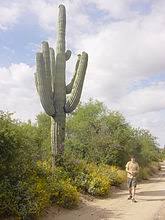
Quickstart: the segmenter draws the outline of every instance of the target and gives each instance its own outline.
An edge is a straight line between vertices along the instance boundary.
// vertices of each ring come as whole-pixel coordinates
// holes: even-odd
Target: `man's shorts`
[[[127,178],[127,182],[128,188],[136,187],[137,185],[137,181],[135,177],[131,178]]]

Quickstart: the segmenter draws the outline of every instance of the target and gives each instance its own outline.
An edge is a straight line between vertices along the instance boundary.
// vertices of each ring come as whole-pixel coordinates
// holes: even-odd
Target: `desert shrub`
[[[72,208],[78,205],[79,201],[79,194],[76,187],[72,185],[69,179],[65,180],[58,180],[54,179],[54,182],[52,178],[52,180],[49,186],[50,188],[50,192],[51,196],[50,198],[52,202],[52,203],[56,203],[56,204],[65,208]]]
[[[70,154],[65,154],[63,155],[57,155],[56,158],[56,166],[59,166],[63,168],[68,175],[72,180],[76,180],[75,179],[79,174],[79,173],[83,172],[86,165],[86,161],[84,160],[77,159],[76,157]]]
[[[88,174],[82,171],[83,172],[79,172],[79,173],[75,178],[73,184],[76,185],[76,186],[79,191],[83,193],[83,192],[87,192],[88,190],[88,181],[89,177]]]
[[[102,196],[107,195],[110,189],[111,185],[118,186],[124,182],[126,181],[126,176],[125,171],[123,171],[116,167],[103,164],[99,165],[93,164],[95,163],[91,163],[87,165],[84,173],[80,175],[83,182],[82,187],[85,187],[82,189],[84,189],[91,194],[95,195],[99,195]]]
[[[41,162],[41,160],[38,164],[37,175],[40,175],[46,182],[46,190],[49,196],[49,201],[63,207],[67,208],[71,208],[77,205],[79,201],[79,194],[76,187],[72,185],[71,179],[70,178],[68,174],[64,169],[63,167],[55,167],[54,170],[52,170],[50,165],[46,162]]]
[[[160,163],[158,162],[153,162],[148,165],[149,166],[144,167],[140,167],[139,173],[138,176],[138,180],[148,180],[150,176],[154,175],[154,174],[158,173],[158,172],[161,168]]]
[[[117,177],[117,186],[125,182],[126,180],[126,172],[123,170],[118,170],[117,173],[118,174]]]
[[[40,173],[39,171],[40,175],[42,170],[42,175],[43,178],[46,177],[46,188],[48,195],[49,193],[49,198],[51,202],[63,207],[67,208],[71,208],[77,205],[79,201],[79,194],[76,187],[72,185],[71,179],[70,178],[68,174],[64,169],[63,167],[55,167],[54,170],[52,170],[49,164],[45,162],[41,163],[40,161],[39,166],[41,169]]]
[[[110,189],[111,185],[119,186],[122,183],[126,180],[126,177],[125,172],[114,166],[111,166],[103,164],[98,165],[94,163],[87,163],[86,161],[82,160],[75,159],[74,157],[66,155],[63,155],[58,157],[58,165],[62,166],[62,167],[68,175],[73,185],[75,185],[79,191],[86,192],[90,193],[89,194],[102,196],[107,195]]]
[[[6,180],[2,182],[1,181],[0,189],[1,193],[0,194],[0,214],[3,215],[13,215],[22,218],[33,215],[39,215],[42,210],[49,205],[49,194],[46,189],[46,182],[43,181],[43,179],[36,178],[36,176],[32,176],[27,180],[10,180]]]
[[[157,162],[152,162],[149,166],[149,168],[152,174],[154,174],[158,172],[160,169],[161,171],[161,167],[159,163]]]
[[[86,183],[86,184],[88,187],[87,191],[92,194],[95,195],[107,195],[110,189],[111,185],[118,186],[121,184],[126,181],[126,175],[125,171],[121,170],[118,168],[114,166],[111,166],[103,164],[97,165],[92,163],[87,166],[88,179]]]
[[[100,172],[97,165],[93,163],[88,163],[87,165],[86,161],[80,160],[78,160],[73,157],[69,157],[65,155],[66,156],[59,157],[58,160],[58,165],[61,165],[66,172],[67,172],[69,177],[72,182],[80,191],[84,191],[89,193],[93,195],[103,195],[107,194],[110,188],[110,183],[107,177]]]
[[[76,187],[72,185],[72,184],[67,174],[62,167],[57,167],[52,173],[46,166],[46,170],[40,168],[42,167],[41,162],[39,162],[39,169],[34,170],[30,177],[21,180],[15,179],[7,179],[0,183],[0,215],[13,215],[18,217],[23,218],[31,216],[37,216],[47,207],[53,202],[60,206],[67,208],[71,208],[77,205],[79,201],[79,194]]]
[[[101,172],[106,176],[108,177],[111,184],[111,185],[115,186],[119,186],[121,184],[126,181],[126,172],[122,170],[115,166],[103,165],[105,164],[99,166],[100,173]]]
[[[38,131],[36,127],[29,124],[19,122],[11,119],[11,114],[0,112],[0,187],[0,216],[8,216],[12,215],[21,219],[39,215],[43,210],[51,204],[54,190],[60,195],[56,199],[56,204],[66,207],[71,207],[78,202],[78,193],[76,187],[72,185],[67,172],[61,166],[52,171],[49,160],[43,161],[42,153],[39,148],[41,140],[38,136]],[[59,183],[55,188],[54,183]]]
[[[125,168],[126,163],[129,159],[131,154],[135,155],[140,165],[144,167],[149,165],[153,161],[159,161],[161,155],[156,138],[147,130],[132,127],[119,112],[109,111],[104,105],[104,104],[98,101],[91,100],[84,104],[80,104],[76,110],[67,118],[66,133],[66,140],[65,147],[67,151],[75,155],[76,158],[83,159],[87,161],[88,163],[93,162],[98,164],[103,163],[110,165],[114,165],[118,167]]]
[[[110,190],[110,183],[109,178],[96,171],[95,171],[91,173],[90,173],[88,177],[88,183],[87,181],[88,190],[87,188],[88,193],[96,196],[104,196],[108,194]]]
[[[138,176],[138,180],[148,180],[150,175],[149,172],[149,168],[145,167],[144,168],[140,168]]]

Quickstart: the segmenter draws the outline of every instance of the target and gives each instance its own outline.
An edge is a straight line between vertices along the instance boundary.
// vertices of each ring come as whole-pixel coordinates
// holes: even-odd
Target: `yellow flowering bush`
[[[87,189],[88,193],[89,193],[93,195],[100,196],[104,196],[108,194],[110,189],[110,183],[109,178],[104,175],[103,175],[99,172],[97,170],[89,174],[88,181],[88,191]]]
[[[70,180],[69,179],[67,180],[60,180],[55,182],[55,181],[51,183],[51,189],[50,187],[51,193],[51,201],[56,204],[65,208],[72,208],[76,206],[79,202],[79,194],[76,187],[72,185],[71,184]]]
[[[118,186],[124,182],[126,181],[126,172],[124,170],[120,170],[119,168],[115,166],[111,166],[103,164],[99,166],[99,171],[105,176],[109,178],[110,184],[114,186]]]
[[[0,206],[0,214],[6,214],[10,215],[11,214],[21,219],[25,217],[35,216],[39,215],[41,211],[45,208],[49,206],[50,202],[50,195],[46,189],[46,182],[39,178],[36,178],[36,176],[32,176],[27,180],[21,180],[17,181],[16,179],[14,180],[15,184],[10,182],[5,182],[0,186],[0,190],[8,190],[0,194],[0,202],[2,202]]]

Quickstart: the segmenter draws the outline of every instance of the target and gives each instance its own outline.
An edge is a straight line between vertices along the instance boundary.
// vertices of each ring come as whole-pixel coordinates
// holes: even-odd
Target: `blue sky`
[[[15,25],[7,30],[2,30],[0,33],[0,48],[1,52],[0,57],[0,66],[9,66],[12,62],[15,63],[24,62],[30,65],[34,65],[35,63],[35,54],[38,48],[37,47],[38,44],[49,37],[50,33],[43,30],[41,26],[38,24],[37,20],[34,15],[30,13],[26,13],[25,15],[21,16],[21,20]]]
[[[67,64],[67,78],[70,79],[72,75],[76,61],[76,54],[85,51],[89,54],[89,61],[88,68],[83,90],[82,101],[86,101],[91,97],[104,102],[110,109],[120,111],[133,126],[148,129],[157,137],[161,147],[165,144],[164,132],[165,128],[165,64],[164,60],[165,54],[165,31],[164,27],[165,15],[165,1],[161,0],[88,0],[84,1],[80,0],[38,0],[34,1],[30,0],[22,0],[4,1],[0,0],[0,52],[0,109],[15,112],[15,115],[22,120],[28,120],[29,118],[34,121],[37,114],[43,110],[40,104],[39,98],[36,92],[34,83],[35,61],[35,55],[40,49],[41,42],[46,40],[55,48],[56,25],[58,5],[62,3],[66,6],[67,16],[67,38],[66,42],[67,48],[72,50],[72,58]]]
[[[28,11],[21,13],[20,18],[14,26],[10,27],[6,30],[1,30],[0,35],[0,48],[1,52],[0,57],[0,66],[5,66],[10,65],[11,62],[16,63],[20,62],[24,62],[30,65],[34,65],[34,60],[35,52],[38,48],[37,49],[37,45],[45,39],[48,39],[51,35],[51,37],[55,36],[55,31],[49,30],[47,28],[46,32],[38,22],[37,17],[34,12]],[[105,22],[106,23],[116,22],[121,20],[114,17],[108,11],[104,10],[99,10],[94,2],[89,2],[86,3],[88,4],[84,4],[84,7],[80,9],[83,13],[87,15],[94,26],[99,25]],[[136,12],[140,14],[148,14],[151,10],[151,5],[152,5],[150,1],[144,2],[139,3],[139,1],[133,1],[129,6],[131,10]],[[11,1],[5,1],[5,7],[11,4]],[[50,3],[54,1],[44,1]],[[16,3],[21,1],[13,1]],[[85,27],[83,30],[85,33]],[[25,0],[21,2],[26,2]],[[72,2],[71,0],[67,2]],[[94,28],[92,32],[96,29]],[[88,28],[86,28],[88,30],[89,32]]]

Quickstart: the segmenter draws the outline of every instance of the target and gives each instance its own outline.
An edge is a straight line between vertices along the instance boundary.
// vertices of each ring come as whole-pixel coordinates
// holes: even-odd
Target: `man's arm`
[[[133,176],[137,176],[137,175],[139,172],[139,166],[137,162],[136,164],[136,170],[137,171],[133,172]]]
[[[126,165],[126,172],[130,174],[131,174],[133,173],[129,171],[129,163],[130,163],[129,161]]]

